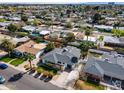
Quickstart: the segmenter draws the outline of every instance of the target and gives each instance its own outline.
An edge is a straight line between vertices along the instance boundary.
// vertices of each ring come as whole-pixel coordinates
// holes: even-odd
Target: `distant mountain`
[[[87,2],[83,4],[89,5],[93,5],[104,4],[124,4],[124,2]]]

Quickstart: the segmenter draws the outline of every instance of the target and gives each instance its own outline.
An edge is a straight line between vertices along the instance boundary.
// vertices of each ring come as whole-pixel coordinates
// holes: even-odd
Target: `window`
[[[59,65],[60,64],[62,63],[58,61]]]

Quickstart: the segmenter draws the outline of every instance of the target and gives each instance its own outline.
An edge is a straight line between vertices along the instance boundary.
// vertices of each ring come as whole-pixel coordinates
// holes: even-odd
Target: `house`
[[[121,46],[124,46],[124,42],[123,37],[118,38],[116,37],[108,36],[104,36],[104,40],[102,41],[104,41],[106,45],[113,46],[119,46],[117,47]]]
[[[33,26],[29,26],[31,25],[27,26],[25,26],[21,28],[25,31],[33,32],[37,29]]]
[[[61,68],[62,66],[63,69],[68,68],[73,69],[74,68],[76,63],[78,63],[78,59],[80,58],[81,52],[80,54],[80,49],[75,48],[77,47],[68,46],[67,47],[61,48],[56,48],[52,51],[46,54],[43,58],[43,63],[46,63],[53,64],[54,67],[60,67]]]
[[[22,55],[26,53],[34,55],[35,57],[40,56],[39,53],[43,53],[42,52],[44,48],[45,50],[46,44],[42,43],[39,43],[39,44],[31,40],[30,41],[23,44],[14,49],[15,54],[18,56],[19,55],[20,56],[24,56]]]
[[[46,30],[41,30],[43,31],[39,32],[40,35],[45,36],[50,34],[50,31]]]
[[[83,73],[84,71],[87,78],[87,80],[89,80],[93,82],[96,82],[102,84],[100,83],[105,83],[108,87],[109,85],[113,87],[111,88],[118,89],[124,89],[124,63],[123,59],[124,61],[124,56],[116,53],[114,52],[110,52],[112,53],[107,53],[103,54],[102,58],[89,57],[87,61],[85,67],[84,65]]]
[[[0,22],[0,27],[6,28],[7,26],[11,24],[11,22]]]

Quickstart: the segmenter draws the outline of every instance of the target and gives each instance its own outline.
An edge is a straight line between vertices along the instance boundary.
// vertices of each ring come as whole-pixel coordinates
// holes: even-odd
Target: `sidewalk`
[[[0,90],[11,90],[8,88],[4,85],[0,85]]]

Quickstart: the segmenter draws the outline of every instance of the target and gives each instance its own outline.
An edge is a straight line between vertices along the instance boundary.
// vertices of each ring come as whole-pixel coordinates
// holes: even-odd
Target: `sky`
[[[107,4],[108,0],[91,0],[93,1],[89,0],[0,0],[0,3],[35,3],[33,4],[37,3],[40,4],[38,3],[45,4],[70,4],[68,3],[73,4],[79,4],[83,3],[87,4],[87,1],[89,5],[90,4],[104,4],[102,3]],[[124,2],[123,0],[118,0],[118,2],[117,4],[124,4]],[[109,2],[117,2],[116,0],[109,0]],[[91,3],[89,3],[89,2],[90,2]],[[122,2],[123,2],[123,3],[122,3]]]

